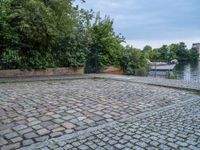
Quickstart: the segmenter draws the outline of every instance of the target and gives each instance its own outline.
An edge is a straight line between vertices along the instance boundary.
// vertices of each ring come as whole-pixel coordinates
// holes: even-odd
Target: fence
[[[175,79],[180,80],[191,81],[200,82],[200,72],[196,71],[197,72],[181,71],[150,71],[148,76],[158,78],[162,78]]]
[[[200,72],[194,71],[196,72],[182,71],[184,72],[180,71],[175,71],[173,72],[176,79],[181,80],[191,81],[200,82]]]

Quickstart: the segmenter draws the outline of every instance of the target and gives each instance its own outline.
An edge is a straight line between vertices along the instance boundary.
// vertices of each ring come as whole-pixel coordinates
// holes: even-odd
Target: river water
[[[200,82],[200,61],[193,63],[180,63],[175,67],[174,72],[175,75],[177,79],[181,80],[194,81]]]

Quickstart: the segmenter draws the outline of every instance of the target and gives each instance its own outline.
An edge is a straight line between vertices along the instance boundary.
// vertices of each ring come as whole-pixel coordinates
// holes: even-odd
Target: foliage
[[[146,52],[142,51],[144,52],[145,58],[146,58],[152,61],[158,60],[160,56],[160,54],[157,49],[153,49],[153,50]]]
[[[6,68],[6,66],[13,66],[11,68],[29,69],[36,68],[44,68],[58,66],[71,66],[75,67],[84,65],[83,58],[86,55],[81,52],[86,49],[82,49],[81,42],[85,42],[79,38],[77,39],[77,28],[75,28],[78,23],[76,16],[76,11],[72,5],[72,0],[61,0],[57,1],[45,0],[5,0],[1,2],[0,9],[1,13],[0,20],[0,27],[1,31],[0,38],[1,42],[0,47],[1,48],[0,55],[1,59],[0,64],[2,68]],[[12,53],[16,53],[16,56],[20,56],[21,59],[13,60],[13,58],[6,62],[5,60],[10,57]],[[62,54],[62,58],[65,58],[66,65],[63,60],[57,61],[59,56],[61,56],[56,54]],[[72,50],[74,51],[72,55]]]
[[[120,65],[125,73],[131,75],[145,75],[148,69],[148,67],[146,59],[143,53],[138,49],[133,48],[129,46],[126,46],[124,49],[123,54],[121,58]]]
[[[143,49],[144,52],[152,51],[152,47],[148,45],[146,45]]]
[[[1,31],[0,36],[1,43],[0,46],[1,49],[0,54],[0,66],[3,68],[9,68],[32,69],[37,69],[51,67],[76,67],[83,66],[88,58],[89,60],[95,48],[99,50],[98,62],[101,68],[102,68],[108,65],[119,65],[119,57],[121,54],[122,49],[121,42],[125,39],[120,35],[116,35],[113,29],[113,21],[109,17],[101,18],[99,12],[95,15],[93,11],[88,11],[83,9],[79,9],[78,6],[73,6],[73,0],[61,0],[57,1],[47,0],[5,0],[1,2],[0,11],[1,9],[0,24]]]
[[[160,48],[147,51],[143,51],[145,54],[146,58],[147,58],[152,61],[166,61],[168,62],[174,59],[177,59],[179,61],[197,61],[199,57],[198,51],[197,50],[193,48],[189,50],[185,44],[186,43],[181,42],[177,44],[165,45],[164,45]]]
[[[14,69],[18,68],[18,65],[19,67],[21,61],[21,57],[19,55],[18,51],[9,49],[6,49],[2,54],[1,59],[2,69]]]
[[[84,36],[80,34],[82,33],[77,33],[72,36],[66,37],[60,41],[59,46],[55,48],[55,53],[56,63],[58,67],[72,67],[77,68],[75,67],[83,66],[86,60],[86,55],[88,51],[88,47],[84,44],[84,37],[80,37],[82,36]]]
[[[92,11],[85,10],[73,5],[74,0],[2,0],[0,7],[0,42],[0,69],[44,69],[50,67],[72,67],[74,68],[86,65],[91,65],[93,60],[97,59],[100,69],[110,65],[121,66],[125,73],[135,75],[144,75],[148,68],[146,58],[153,59],[157,59],[161,57],[163,59],[169,59],[165,53],[169,48],[165,46],[158,50],[154,50],[149,46],[144,47],[144,53],[137,49],[128,46],[124,48],[121,44],[126,39],[120,34],[116,34],[113,28],[113,20],[106,16],[102,19],[99,12],[96,14]],[[197,57],[194,49],[190,54],[191,57]],[[183,52],[176,50],[176,45],[174,49],[175,54]],[[175,57],[173,55],[169,57]]]
[[[189,60],[189,50],[188,50],[186,45],[184,45],[186,44],[182,42],[178,44],[177,45],[176,54],[178,58],[179,61],[185,61]]]
[[[103,18],[101,18],[99,11],[96,15],[93,11],[88,11],[81,9],[79,13],[79,17],[81,21],[81,25],[83,26],[87,39],[88,52],[87,55],[86,71],[89,72],[95,72],[97,68],[96,68],[97,63],[100,70],[101,69],[107,66],[114,65],[119,65],[119,58],[121,54],[122,50],[122,48],[121,44],[124,40],[124,37],[120,35],[116,35],[113,28],[113,20],[106,16]]]
[[[198,61],[199,55],[199,51],[195,48],[193,48],[189,51],[190,61]]]
[[[91,50],[92,49],[98,49],[99,51],[99,62],[100,68],[111,65],[119,65],[119,64],[118,60],[122,50],[121,42],[125,41],[124,40],[124,38],[122,36],[118,35],[116,35],[113,29],[113,20],[106,16],[104,19],[101,18],[99,12],[95,17],[95,21],[91,28],[92,38]]]

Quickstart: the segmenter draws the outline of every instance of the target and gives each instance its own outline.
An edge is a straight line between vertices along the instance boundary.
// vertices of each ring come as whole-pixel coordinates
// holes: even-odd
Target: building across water
[[[192,46],[192,48],[196,48],[198,51],[200,55],[200,43],[194,43]]]

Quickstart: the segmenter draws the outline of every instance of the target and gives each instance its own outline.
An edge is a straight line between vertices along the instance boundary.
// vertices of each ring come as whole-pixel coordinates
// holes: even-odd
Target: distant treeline
[[[184,42],[181,42],[177,44],[165,45],[164,45],[160,48],[152,49],[152,47],[147,45],[147,46],[144,47],[143,52],[145,53],[145,57],[152,61],[170,61],[174,59],[177,59],[179,61],[198,61],[199,55],[199,54],[198,50],[194,48],[188,49]]]

